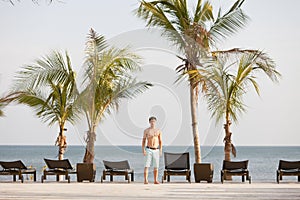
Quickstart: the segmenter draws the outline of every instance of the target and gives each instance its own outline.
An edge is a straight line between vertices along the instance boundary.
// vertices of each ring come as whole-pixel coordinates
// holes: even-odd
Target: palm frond
[[[220,40],[226,38],[231,35],[236,33],[237,31],[245,26],[249,20],[249,17],[242,11],[241,7],[244,1],[245,0],[237,0],[229,10],[229,11],[222,15],[219,11],[218,17],[213,24],[210,29],[209,32],[211,36],[212,41],[215,43]]]
[[[145,82],[138,82],[130,75],[135,71],[140,70],[139,64],[140,66],[141,58],[136,54],[131,52],[128,47],[124,48],[108,47],[104,38],[99,36],[95,31],[94,33],[88,37],[87,46],[87,54],[85,62],[85,71],[83,84],[85,86],[78,99],[81,104],[81,108],[86,114],[89,126],[96,125],[102,120],[105,114],[110,114],[113,109],[117,109],[120,101],[125,98],[134,98],[137,94],[142,92],[150,86],[150,84]]]
[[[193,19],[195,23],[200,23],[202,25],[206,22],[208,21],[209,22],[214,19],[213,12],[212,13],[213,9],[211,3],[208,1],[207,1],[202,4],[202,2],[203,1],[199,0],[197,2],[196,11],[195,9],[194,19]]]
[[[48,57],[48,55],[40,59],[36,60],[34,64],[30,65],[27,65],[20,70],[15,77],[13,89],[15,91],[19,91],[28,88],[34,88],[44,86],[48,84],[48,78],[56,82],[62,82],[69,78],[69,68],[66,63],[69,62],[69,57],[66,52],[68,61],[65,60],[61,53],[53,51]]]
[[[138,17],[146,21],[146,26],[150,28],[151,27],[157,27],[162,31],[163,35],[167,37],[175,45],[182,49],[185,45],[184,39],[182,37],[182,33],[184,33],[184,28],[182,27],[187,27],[189,24],[188,13],[186,5],[186,2],[181,0],[177,2],[175,0],[169,1],[164,0],[147,2],[142,0],[139,7],[135,12]],[[181,7],[179,8],[175,7],[175,3]]]
[[[72,68],[71,59],[66,51],[64,55],[58,52],[53,52],[52,54],[36,61],[34,65],[23,68],[18,74],[20,77],[15,80],[16,84],[15,90],[17,90],[17,94],[14,100],[19,103],[27,105],[33,109],[37,117],[41,118],[42,121],[52,126],[54,123],[63,124],[67,121],[74,123],[78,116],[79,111],[75,103],[78,95],[78,91],[75,79],[75,73]]]
[[[212,80],[214,87],[210,87],[208,92],[206,95],[209,110],[212,112],[212,116],[216,117],[219,120],[226,115],[230,115],[233,120],[237,121],[239,115],[246,111],[246,106],[243,98],[248,91],[250,86],[252,85],[258,95],[260,94],[256,75],[262,72],[268,76],[273,81],[277,81],[280,75],[280,73],[276,70],[274,62],[263,52],[256,50],[248,50],[232,49],[227,51],[223,51],[213,52],[215,60],[215,67],[210,68],[211,74],[210,79]],[[237,68],[237,71],[232,69]]]

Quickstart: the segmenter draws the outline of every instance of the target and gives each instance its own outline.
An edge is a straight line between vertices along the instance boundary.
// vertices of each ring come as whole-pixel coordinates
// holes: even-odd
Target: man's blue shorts
[[[144,157],[144,167],[150,168],[148,167],[153,166],[155,168],[159,168],[159,159],[160,153],[159,149],[155,149],[155,150],[148,148],[144,149],[146,150],[146,155]]]

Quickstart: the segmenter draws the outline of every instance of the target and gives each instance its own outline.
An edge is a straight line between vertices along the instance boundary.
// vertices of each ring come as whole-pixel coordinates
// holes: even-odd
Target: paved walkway
[[[217,183],[209,184],[203,183],[199,184],[193,183],[169,183],[157,185],[151,184],[145,185],[141,183],[133,183],[129,184],[125,183],[69,183],[53,183],[55,182],[40,184],[42,183],[25,183],[0,183],[0,200],[23,199],[33,200],[50,199],[50,200],[57,199],[112,199],[153,199],[157,200],[162,199],[227,199],[236,200],[243,199],[248,200],[273,199],[284,200],[282,199],[296,200],[300,200],[300,183],[284,183],[280,184],[272,183],[255,183],[251,184],[243,183],[229,183],[223,184]]]

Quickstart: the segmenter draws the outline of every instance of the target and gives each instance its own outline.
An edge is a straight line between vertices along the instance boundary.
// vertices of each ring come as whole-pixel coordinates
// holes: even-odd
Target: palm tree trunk
[[[224,124],[225,136],[224,140],[223,140],[225,143],[224,150],[225,158],[223,158],[227,161],[231,161],[231,154],[232,150],[231,137],[230,127],[231,123],[229,119],[229,115],[227,115],[226,118],[226,123]],[[232,176],[227,176],[226,175],[225,180],[232,180]]]
[[[195,159],[195,163],[201,163],[201,152],[200,148],[199,135],[197,117],[197,98],[198,100],[197,94],[197,90],[198,88],[191,85],[190,86],[190,97],[191,109],[192,125],[193,137],[194,145]]]
[[[95,129],[96,129],[94,125],[93,128],[88,131],[87,138],[86,140],[87,144],[84,157],[83,162],[86,163],[92,163],[94,162],[95,150],[95,145],[94,147],[96,138]]]
[[[64,134],[64,125],[62,125],[64,124],[60,125],[60,130],[58,138],[57,136],[56,144],[59,148],[58,154],[58,158],[59,160],[63,160],[64,155],[67,143],[66,142],[66,136]]]
[[[230,122],[228,121],[227,120],[225,125],[224,123],[225,135],[224,141],[225,143],[224,151],[225,155],[225,160],[227,161],[231,161],[231,154],[232,150],[231,137],[230,128],[229,130]]]

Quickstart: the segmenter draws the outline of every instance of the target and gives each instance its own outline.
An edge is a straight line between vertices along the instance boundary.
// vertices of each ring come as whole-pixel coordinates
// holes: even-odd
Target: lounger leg
[[[59,179],[59,175],[56,175],[56,180],[58,183]]]
[[[21,176],[19,177],[21,181],[21,183],[24,183],[24,176],[23,175],[19,175]]]
[[[13,181],[16,182],[16,175],[13,175]]]
[[[222,170],[221,172],[221,181],[222,185],[224,181],[224,174]]]
[[[34,182],[36,182],[36,172],[34,172]]]
[[[127,177],[125,178],[128,182],[129,183],[130,183],[130,179],[128,174],[127,172],[125,176]]]
[[[167,175],[167,181],[170,182],[170,175]]]
[[[20,171],[19,173],[19,181],[20,179],[23,184],[24,181],[24,177],[21,173]]]
[[[134,172],[132,172],[131,175],[131,181],[134,182]]]
[[[243,174],[242,177],[242,182],[245,182],[245,178]]]
[[[102,176],[104,181],[106,178],[106,174],[104,169],[103,174]]]
[[[110,175],[110,181],[113,182],[113,175]]]
[[[300,182],[300,174],[298,177],[298,182]]]

